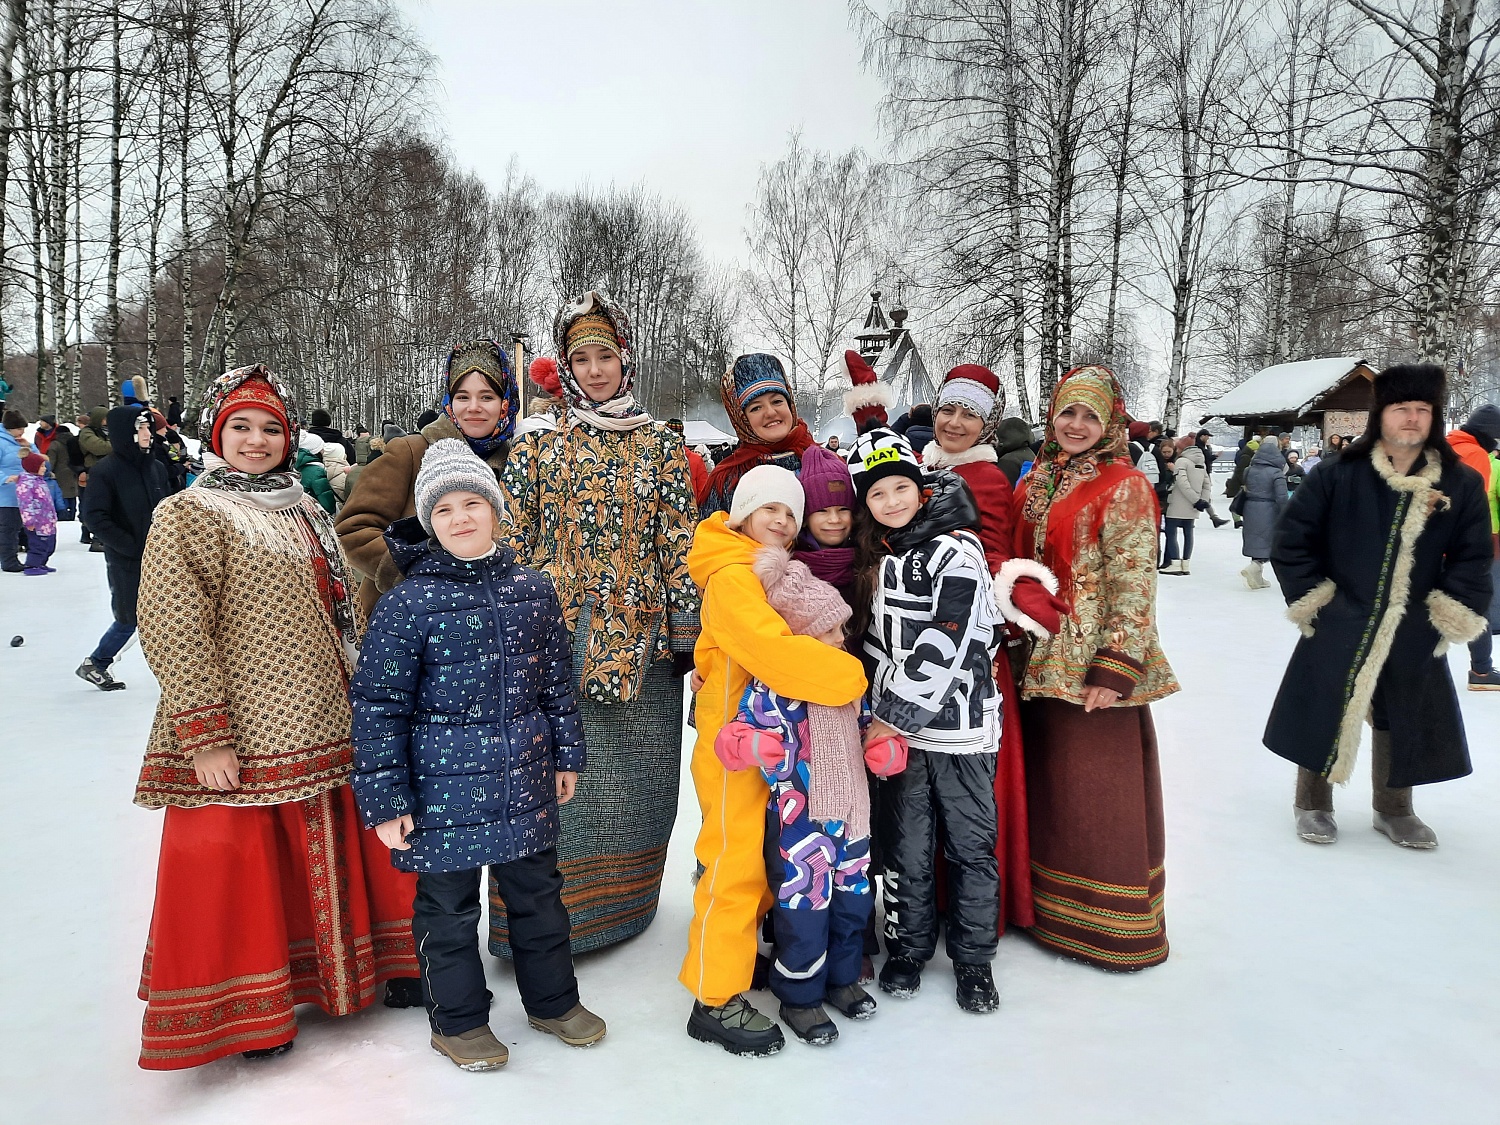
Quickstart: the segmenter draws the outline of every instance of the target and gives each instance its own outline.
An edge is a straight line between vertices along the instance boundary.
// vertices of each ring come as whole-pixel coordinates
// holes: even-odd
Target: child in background
[[[881,989],[900,998],[916,995],[925,963],[935,954],[938,925],[934,868],[936,840],[944,837],[950,887],[947,903],[947,950],[954,965],[959,1006],[968,1012],[993,1012],[1000,1003],[989,968],[998,944],[999,876],[996,854],[997,814],[994,785],[1000,730],[1000,698],[992,671],[1001,632],[987,562],[975,530],[980,519],[971,494],[960,478],[946,471],[925,477],[907,440],[890,430],[876,429],[859,436],[850,458],[859,505],[854,538],[859,552],[857,622],[865,653],[873,660],[870,739],[905,734],[910,746],[907,770],[878,784],[877,833],[880,841],[888,957],[878,977]]]
[[[356,757],[355,794],[366,826],[375,828],[397,868],[418,873],[413,924],[433,1048],[467,1071],[491,1070],[506,1064],[508,1051],[487,1025],[490,1002],[477,937],[482,869],[488,864],[507,906],[517,985],[531,1026],[582,1048],[605,1036],[605,1023],[580,1004],[557,858],[558,806],[571,798],[586,755],[568,638],[552,583],[539,572],[517,565],[512,551],[494,542],[502,500],[493,470],[455,438],[428,448],[415,481],[416,516],[399,521],[385,534],[393,559],[406,577],[380,599],[368,627],[352,687]]]
[[[822,1006],[825,1000],[849,1019],[867,1019],[877,1004],[859,984],[865,927],[873,909],[868,872],[870,860],[870,802],[864,767],[884,778],[904,769],[907,744],[898,736],[886,736],[864,747],[861,734],[870,716],[862,701],[832,708],[786,698],[753,679],[741,700],[736,720],[721,729],[714,749],[727,770],[760,768],[770,786],[782,870],[773,887],[777,904],[773,911],[777,957],[770,971],[770,988],[780,1001],[780,1016],[802,1041],[819,1046],[835,1042],[839,1033]],[[753,569],[762,582],[768,602],[793,631],[841,651],[850,609],[835,589],[781,549],[767,546],[758,552]]]
[[[794,558],[807,566],[815,577],[834,586],[852,609],[854,592],[854,549],[849,543],[853,520],[854,490],[848,465],[842,457],[820,446],[812,446],[803,452],[799,479],[805,496],[806,516],[803,530],[797,541]]]
[[[694,851],[704,870],[696,885],[688,951],[679,979],[696,997],[688,1023],[689,1035],[739,1055],[767,1055],[780,1050],[785,1040],[778,1025],[753,1007],[742,993],[751,987],[757,951],[756,927],[772,903],[764,855],[769,789],[759,770],[727,771],[714,750],[718,733],[735,715],[752,677],[782,697],[839,709],[862,698],[867,683],[859,660],[809,637],[795,636],[771,606],[752,566],[762,547],[790,548],[801,527],[804,497],[795,475],[783,468],[764,464],[747,470],[734,488],[730,513],[714,512],[698,524],[687,564],[693,579],[703,591],[702,626],[694,661],[704,683],[696,698],[697,739],[690,766],[704,821]]]
[[[22,472],[15,481],[22,525],[27,534],[27,553],[24,574],[34,576],[55,573],[55,568],[46,565],[55,549],[57,517],[50,486],[46,478],[48,470],[47,459],[38,453],[27,453],[22,459]]]

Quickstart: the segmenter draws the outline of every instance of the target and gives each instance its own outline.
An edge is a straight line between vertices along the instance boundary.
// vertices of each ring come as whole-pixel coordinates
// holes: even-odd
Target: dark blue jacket
[[[508,862],[554,846],[557,836],[556,771],[580,771],[586,762],[583,730],[574,697],[570,646],[555,591],[545,574],[518,565],[507,547],[482,560],[462,561],[427,539],[415,517],[395,523],[385,536],[393,560],[406,578],[380,598],[370,622],[352,685],[356,799],[367,828],[409,813],[415,818],[410,850],[391,852],[399,870],[449,872]]]

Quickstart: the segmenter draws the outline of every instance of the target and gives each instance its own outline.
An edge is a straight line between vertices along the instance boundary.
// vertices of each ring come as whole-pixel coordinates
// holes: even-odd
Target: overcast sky
[[[807,146],[838,151],[857,144],[873,151],[881,144],[875,123],[881,85],[860,66],[861,49],[842,0],[574,0],[567,4],[489,0],[402,0],[407,18],[440,61],[434,97],[438,123],[459,163],[498,186],[511,156],[546,189],[563,189],[584,183],[629,185],[639,181],[687,206],[697,223],[704,249],[714,260],[744,259],[743,227],[760,166],[783,153],[789,132],[801,128]]]

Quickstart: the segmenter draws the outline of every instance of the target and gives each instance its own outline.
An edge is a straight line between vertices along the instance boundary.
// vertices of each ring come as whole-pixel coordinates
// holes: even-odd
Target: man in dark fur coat
[[[1488,626],[1484,614],[1491,594],[1488,510],[1478,473],[1462,464],[1442,436],[1441,411],[1445,396],[1445,373],[1433,365],[1397,365],[1378,374],[1367,430],[1336,463],[1323,463],[1294,494],[1275,530],[1271,561],[1289,607],[1288,615],[1303,633],[1277,695],[1264,736],[1266,747],[1299,765],[1295,807],[1299,836],[1324,845],[1337,839],[1330,782],[1345,783],[1353,772],[1365,720],[1373,726],[1374,827],[1403,847],[1434,848],[1437,836],[1413,812],[1410,787],[1466,776],[1472,769],[1446,651],[1450,644],[1466,644]]]

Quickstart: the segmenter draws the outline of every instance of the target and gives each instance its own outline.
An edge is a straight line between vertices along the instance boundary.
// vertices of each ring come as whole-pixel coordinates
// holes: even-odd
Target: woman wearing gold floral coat
[[[509,541],[521,562],[546,572],[554,582],[573,641],[574,671],[590,760],[589,778],[562,812],[559,854],[575,952],[604,947],[643,931],[656,912],[667,844],[676,814],[681,755],[682,686],[698,631],[699,597],[686,568],[697,512],[682,438],[654,420],[632,395],[634,364],[628,317],[606,294],[590,291],[563,309],[553,324],[557,358],[541,357],[532,364],[532,377],[560,402],[553,420],[518,437],[501,478],[508,506]],[[492,910],[491,949],[508,956],[504,911]]]
[[[1160,963],[1168,954],[1164,917],[1164,837],[1160,777],[1154,729],[1148,705],[1179,689],[1159,644],[1155,619],[1158,505],[1150,483],[1129,462],[1124,402],[1112,373],[1091,365],[1068,372],[1053,395],[1044,447],[1017,493],[1017,557],[1035,558],[1053,570],[1072,609],[1058,634],[1035,643],[1021,687],[1036,926],[1031,933],[1046,946],[1110,970],[1129,971]]]

